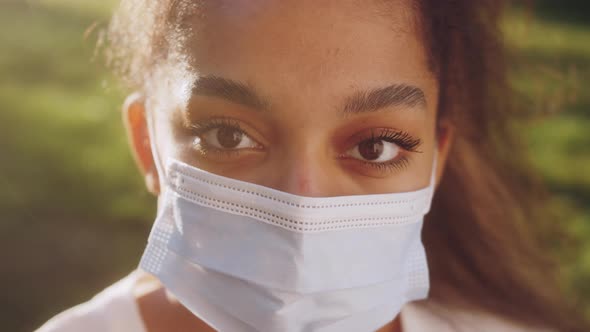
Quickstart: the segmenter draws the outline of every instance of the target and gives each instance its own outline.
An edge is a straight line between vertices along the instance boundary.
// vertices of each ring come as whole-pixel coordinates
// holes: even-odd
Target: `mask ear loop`
[[[146,119],[148,130],[149,137],[152,156],[155,168],[157,173],[159,184],[160,191],[157,202],[158,206],[157,218],[160,218],[164,211],[165,202],[169,185],[168,177],[165,173],[165,168],[162,163],[158,151],[156,142],[155,117],[154,110],[146,99]]]
[[[433,189],[433,191],[436,185],[436,179],[438,163],[438,150],[436,147],[434,151],[433,163],[433,167],[431,173],[429,187]]]
[[[436,186],[436,179],[438,164],[438,144],[435,145],[435,146],[432,170],[431,173],[430,178],[430,182],[428,188],[428,206],[424,214],[427,214],[430,210],[432,205],[433,197],[435,192]]]
[[[164,187],[167,183],[167,179],[164,168],[159,155],[156,143],[156,137],[155,122],[154,118],[153,109],[147,100],[146,103],[146,119],[148,130],[150,145],[152,156],[157,173],[160,186],[160,188]]]

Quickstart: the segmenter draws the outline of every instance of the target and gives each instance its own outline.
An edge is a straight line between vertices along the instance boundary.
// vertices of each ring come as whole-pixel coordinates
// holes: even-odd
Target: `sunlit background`
[[[125,95],[103,65],[100,57],[95,54],[97,38],[106,25],[116,1],[66,0],[0,0],[0,331],[29,332],[58,312],[86,300],[136,267],[145,244],[155,211],[155,200],[145,191],[126,146],[119,109]],[[590,1],[534,1],[508,12],[503,26],[511,56],[511,75],[514,86],[525,95],[533,115],[523,138],[528,142],[533,160],[552,192],[552,208],[563,228],[563,234],[556,235],[551,244],[563,267],[560,273],[564,284],[590,317]]]

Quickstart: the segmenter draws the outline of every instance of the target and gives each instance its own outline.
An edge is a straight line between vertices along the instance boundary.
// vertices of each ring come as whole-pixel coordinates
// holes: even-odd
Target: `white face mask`
[[[393,194],[314,198],[297,196],[257,185],[215,175],[175,160],[169,160],[165,172],[165,184],[158,216],[149,238],[149,242],[139,267],[156,276],[184,306],[219,331],[374,331],[393,320],[406,302],[426,298],[429,287],[428,270],[421,238],[423,217],[429,210],[434,187],[433,178],[428,187],[419,191]]]
[[[427,297],[429,286],[428,269],[421,237],[423,218],[430,208],[435,185],[436,155],[429,186],[421,190],[405,193],[315,198],[298,196],[254,184],[215,175],[175,160],[169,160],[164,170],[154,156],[163,186],[158,214],[140,264],[141,268],[157,277],[178,300],[194,314],[218,331],[226,332],[375,331],[394,319],[405,303]],[[150,131],[154,133],[153,122],[149,119]]]

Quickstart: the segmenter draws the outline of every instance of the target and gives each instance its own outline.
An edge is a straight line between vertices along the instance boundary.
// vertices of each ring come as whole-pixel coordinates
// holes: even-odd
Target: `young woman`
[[[539,222],[527,169],[519,166],[520,149],[508,129],[516,114],[511,106],[497,25],[502,9],[498,1],[390,0],[276,0],[158,1],[124,0],[110,25],[110,59],[136,91],[123,107],[132,148],[149,190],[159,196],[159,212],[139,269],[88,302],[53,318],[39,331],[405,331],[586,331],[585,327],[559,295],[552,270],[534,241],[535,223]]]

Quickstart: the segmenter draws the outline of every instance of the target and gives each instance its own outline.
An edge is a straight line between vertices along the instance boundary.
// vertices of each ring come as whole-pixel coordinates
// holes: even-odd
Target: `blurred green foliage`
[[[144,191],[143,181],[135,170],[127,148],[119,112],[123,96],[98,60],[92,61],[95,51],[96,37],[84,38],[88,28],[96,24],[98,29],[107,23],[110,6],[104,1],[2,1],[0,6],[0,259],[4,262],[0,270],[0,325],[0,331],[31,331],[57,312],[85,299],[119,278],[136,266],[148,235],[155,208],[154,199]]]
[[[565,1],[557,9],[553,1],[540,1],[534,11],[530,8],[517,7],[507,14],[503,29],[511,56],[511,81],[517,92],[524,96],[531,113],[531,119],[525,136],[533,163],[539,170],[552,195],[551,209],[563,232],[552,237],[550,245],[562,266],[560,273],[564,284],[590,318],[590,91],[587,84],[590,84],[590,19],[583,21],[578,11],[588,7],[589,2]]]
[[[30,331],[59,311],[85,300],[135,267],[142,251],[155,211],[155,200],[146,193],[128,152],[119,113],[124,95],[95,56],[96,32],[105,27],[115,1],[43,0],[3,0],[0,4],[0,246],[2,296],[0,301],[1,331]],[[526,96],[534,116],[525,136],[534,161],[553,193],[552,209],[562,223],[569,240],[553,244],[555,252],[563,263],[563,280],[590,315],[590,161],[590,94],[586,85],[590,83],[590,23],[571,15],[541,5],[535,13],[525,8],[511,10],[504,23],[504,29],[512,57],[512,81],[516,89]]]

